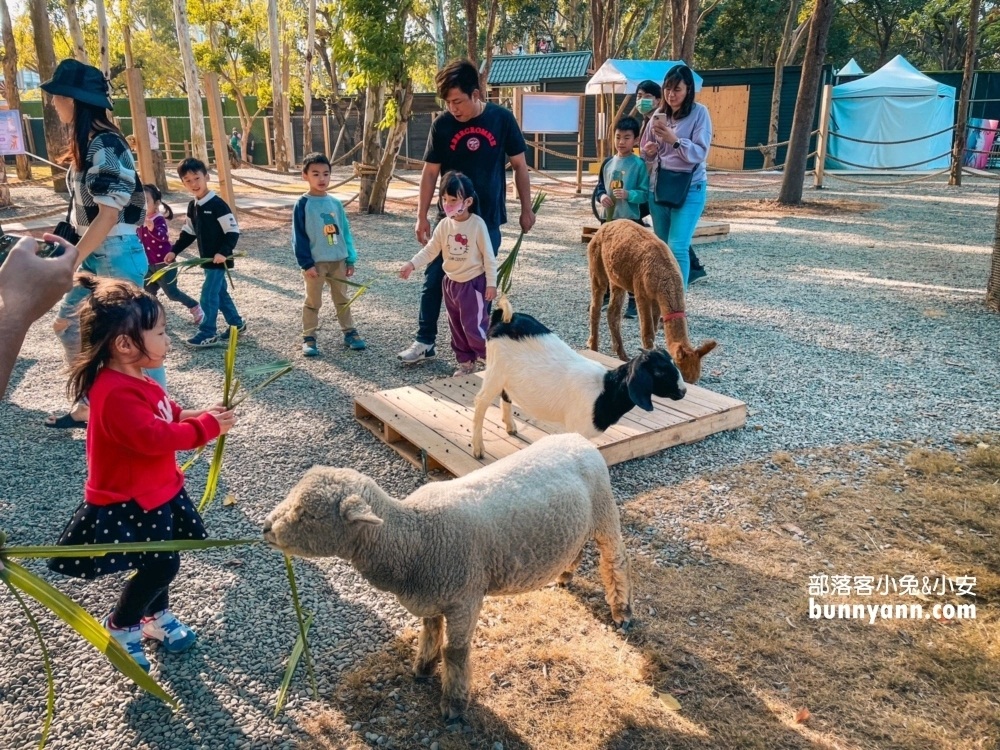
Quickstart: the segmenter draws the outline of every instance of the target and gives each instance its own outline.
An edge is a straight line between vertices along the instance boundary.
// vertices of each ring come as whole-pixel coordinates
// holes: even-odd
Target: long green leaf
[[[117,553],[168,552],[191,551],[261,543],[261,539],[237,539],[231,540],[208,539],[204,540],[169,540],[165,541],[107,544],[15,546],[0,548],[0,560],[10,557],[23,559],[38,558],[95,557]]]
[[[192,268],[197,268],[214,263],[213,258],[191,258],[169,264],[150,275],[146,283],[153,284],[164,276],[172,271],[182,272]],[[234,253],[232,257],[245,257],[246,253]],[[230,283],[232,283],[231,276]]]
[[[179,703],[142,669],[128,654],[125,650],[97,620],[71,599],[44,580],[15,563],[5,559],[0,575],[7,583],[16,587],[50,610],[108,658],[111,663],[128,678],[141,688],[176,709]]]
[[[303,614],[300,602],[291,557],[284,555],[285,564],[294,606],[299,627],[300,636],[306,658],[306,666],[310,677],[314,698],[319,699],[318,688],[313,666],[313,662],[307,639],[308,626],[304,621]]]
[[[293,368],[292,364],[287,364],[284,368],[280,369],[265,380],[245,393],[239,398],[234,401],[231,407],[235,408],[244,402],[248,398],[269,385],[281,377],[290,372]]]
[[[283,679],[277,695],[274,717],[277,718],[283,708],[286,701],[288,692],[293,675],[304,650],[305,642],[302,631],[300,632],[292,649]],[[311,613],[305,624],[304,628],[307,635],[315,617]]]
[[[2,564],[0,564],[0,577],[4,582],[21,607],[34,631],[42,652],[43,665],[46,675],[47,690],[46,715],[38,748],[43,750],[47,741],[54,715],[55,707],[55,684],[51,666],[51,662],[45,641],[37,621],[17,589],[3,574]]]
[[[525,233],[521,231],[513,247],[507,257],[499,267],[497,275],[497,285],[500,292],[504,294],[508,294],[512,286],[512,276],[514,268],[517,262],[520,249]],[[533,213],[537,214],[546,197],[545,192],[539,191],[534,198],[532,206]]]
[[[180,468],[181,473],[186,473],[202,454],[207,446],[203,445],[198,448],[198,449],[194,455],[184,464]]]
[[[217,440],[209,470],[203,495],[199,503],[198,509],[199,513],[204,513],[214,500],[217,492],[226,440],[227,435],[221,435]]]
[[[263,365],[259,365],[248,368],[242,372],[245,377],[255,377],[271,375],[275,372],[292,367],[290,360],[279,360]]]

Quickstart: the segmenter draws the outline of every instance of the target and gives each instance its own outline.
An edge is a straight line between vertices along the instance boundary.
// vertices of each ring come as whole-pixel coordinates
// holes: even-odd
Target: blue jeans
[[[226,271],[221,269],[206,268],[200,299],[200,304],[204,313],[204,318],[199,327],[199,332],[207,336],[216,336],[217,315],[221,312],[227,325],[241,327],[244,323],[228,291],[227,276]]]
[[[136,234],[108,236],[81,264],[80,271],[90,273],[100,277],[123,279],[134,283],[142,290],[148,266],[148,262],[143,248]],[[73,363],[81,349],[81,339],[79,318],[81,305],[92,292],[75,284],[61,302],[58,309],[58,318],[67,322],[67,327],[56,334],[63,346],[67,363]],[[166,372],[163,367],[147,371],[148,375],[166,388]]]
[[[685,291],[687,289],[690,270],[690,254],[691,242],[698,222],[704,210],[707,197],[707,181],[692,182],[685,203],[679,208],[672,208],[658,204],[652,200],[649,205],[655,235],[669,246],[679,266]]]
[[[435,343],[443,296],[443,258],[440,254],[435,260],[428,265],[424,273],[425,278],[421,294],[418,328],[415,337],[416,341],[432,347]],[[494,255],[498,253],[501,241],[501,232],[499,226],[488,226],[488,233],[493,245]]]

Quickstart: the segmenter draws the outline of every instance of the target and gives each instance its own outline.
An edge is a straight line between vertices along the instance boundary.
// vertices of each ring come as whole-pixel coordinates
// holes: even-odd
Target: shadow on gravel
[[[448,726],[440,717],[441,678],[440,668],[430,680],[417,682],[410,671],[415,640],[413,631],[405,635],[394,639],[342,677],[341,683],[332,695],[330,708],[303,718],[301,726],[310,738],[299,746],[304,750],[338,750],[371,746],[380,737],[391,738],[392,747],[424,747],[436,741],[442,750],[465,748],[477,750],[492,750],[498,741],[507,750],[530,750],[534,745],[476,697],[476,682],[490,681],[491,675],[473,672],[473,697],[462,721]]]

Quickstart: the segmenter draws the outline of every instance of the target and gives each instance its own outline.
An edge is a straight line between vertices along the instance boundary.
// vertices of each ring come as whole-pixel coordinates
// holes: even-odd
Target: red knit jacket
[[[85,487],[85,501],[94,505],[108,505],[133,499],[146,511],[163,505],[177,495],[184,483],[184,477],[177,465],[175,451],[199,448],[219,435],[220,425],[211,413],[180,421],[181,407],[169,399],[160,385],[147,377],[140,379],[103,367],[89,392],[90,414],[87,430],[87,454],[88,478]]]

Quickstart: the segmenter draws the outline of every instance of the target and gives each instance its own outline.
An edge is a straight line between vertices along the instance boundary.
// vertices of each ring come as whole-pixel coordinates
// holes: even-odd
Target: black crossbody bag
[[[70,221],[74,205],[74,195],[72,190],[70,190],[70,200],[65,220],[58,222],[52,230],[52,234],[66,240],[74,246],[78,244],[81,238],[79,234]]]
[[[680,208],[686,200],[693,177],[693,171],[682,171],[666,169],[658,166],[654,200],[658,204],[673,208]]]

